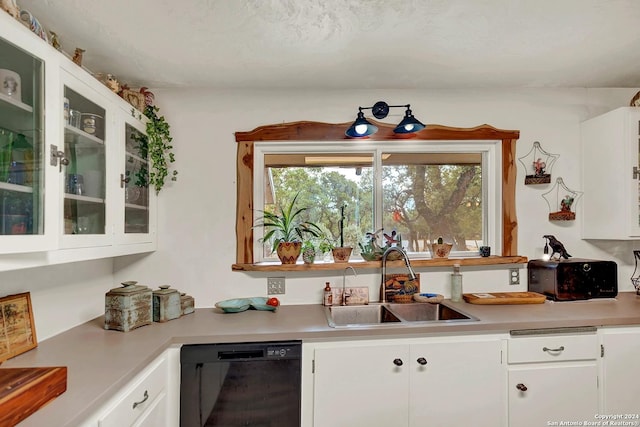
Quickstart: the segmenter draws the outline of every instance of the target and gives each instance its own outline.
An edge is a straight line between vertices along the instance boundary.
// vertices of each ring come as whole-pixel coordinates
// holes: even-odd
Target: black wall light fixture
[[[406,109],[404,119],[394,128],[394,133],[404,134],[413,133],[425,128],[425,125],[414,117],[410,108],[410,104],[402,105],[388,105],[385,101],[380,101],[369,107],[360,107],[355,121],[347,130],[345,134],[350,137],[365,137],[373,134],[378,131],[378,127],[368,121],[364,116],[363,110],[371,109],[374,117],[380,119],[387,117],[390,108],[401,107]]]

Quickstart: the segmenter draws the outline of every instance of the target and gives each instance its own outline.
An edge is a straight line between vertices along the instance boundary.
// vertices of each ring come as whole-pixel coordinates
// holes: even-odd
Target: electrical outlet
[[[285,277],[268,277],[267,280],[267,295],[278,295],[285,294]]]
[[[520,276],[519,269],[517,268],[512,268],[510,269],[509,270],[509,284],[512,285],[516,285],[520,284]]]

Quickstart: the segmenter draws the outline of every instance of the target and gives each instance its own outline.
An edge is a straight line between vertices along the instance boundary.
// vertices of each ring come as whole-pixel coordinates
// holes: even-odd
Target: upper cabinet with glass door
[[[135,119],[137,117],[144,118],[135,109],[132,114],[122,113],[123,119],[119,121],[125,142],[123,156],[120,156],[121,171],[120,175],[119,198],[123,203],[122,215],[116,223],[116,236],[119,243],[138,243],[151,242],[155,233],[155,216],[156,196],[153,188],[149,186],[149,165],[148,141],[145,131],[145,121]]]
[[[582,239],[640,240],[640,109],[636,107],[622,107],[581,123],[582,180],[584,186],[582,232]]]
[[[63,88],[64,155],[63,164],[60,169],[63,175],[64,187],[62,208],[63,212],[63,247],[93,246],[110,243],[113,235],[108,227],[109,221],[108,197],[106,182],[107,152],[117,144],[117,136],[111,132],[109,102],[85,83],[66,72],[62,72]]]
[[[5,244],[0,245],[0,253],[10,253],[37,250],[47,245],[45,240],[44,199],[44,61],[7,40],[0,37],[0,238]]]

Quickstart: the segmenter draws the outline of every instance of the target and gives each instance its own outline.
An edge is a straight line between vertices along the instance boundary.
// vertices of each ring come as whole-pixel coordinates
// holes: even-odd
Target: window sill
[[[318,262],[311,264],[306,264],[299,262],[296,264],[282,264],[278,262],[274,262],[253,264],[232,264],[232,271],[262,271],[266,272],[275,271],[294,271],[298,272],[309,271],[332,271],[342,270],[347,267],[352,267],[356,269],[377,269],[381,268],[381,261],[353,261],[345,263],[325,262]],[[423,259],[411,260],[411,265],[416,268],[427,267],[443,267],[452,266],[457,263],[463,266],[482,266],[512,264],[524,264],[528,261],[527,257],[519,256],[492,256],[488,257],[453,258],[443,259]],[[402,260],[386,262],[388,267],[401,267],[405,265]]]

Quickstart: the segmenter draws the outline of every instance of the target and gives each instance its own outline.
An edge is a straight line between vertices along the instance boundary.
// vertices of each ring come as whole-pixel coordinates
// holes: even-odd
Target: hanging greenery
[[[171,144],[172,138],[170,132],[170,126],[166,121],[164,116],[158,116],[158,107],[151,105],[147,105],[144,111],[145,116],[149,119],[146,126],[146,130],[148,141],[148,153],[151,163],[149,173],[149,184],[155,187],[156,195],[163,188],[166,178],[170,176],[171,181],[176,181],[178,173],[176,169],[170,171],[171,163],[175,162],[175,157],[172,151],[173,147]]]

